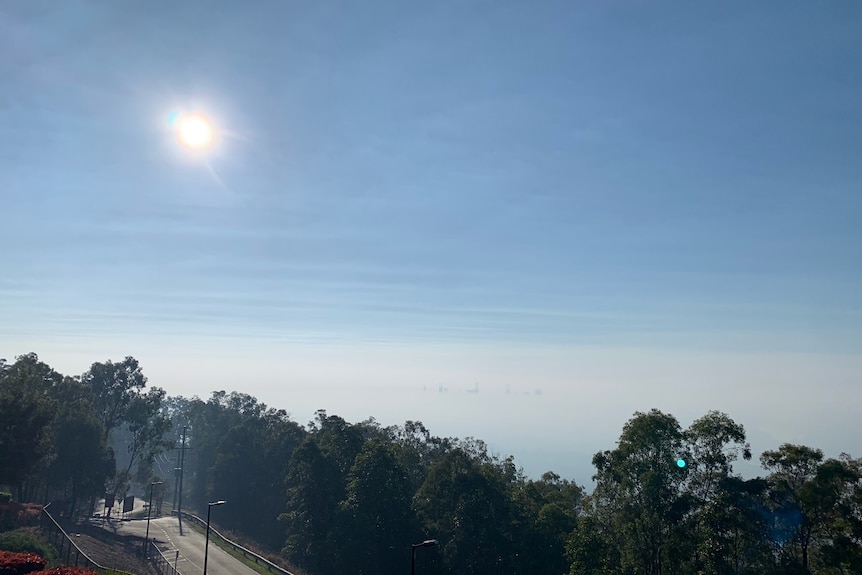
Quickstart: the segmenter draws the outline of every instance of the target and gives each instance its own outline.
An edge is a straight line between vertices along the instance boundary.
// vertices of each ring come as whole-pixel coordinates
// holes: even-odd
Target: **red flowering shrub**
[[[38,504],[13,502],[0,502],[0,531],[9,530],[17,527],[37,525],[43,506]]]
[[[0,575],[24,575],[45,569],[46,561],[37,555],[32,553],[18,553],[14,552],[0,551]]]

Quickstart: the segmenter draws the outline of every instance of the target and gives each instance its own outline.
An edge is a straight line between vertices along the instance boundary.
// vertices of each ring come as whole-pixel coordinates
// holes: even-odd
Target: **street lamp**
[[[151,482],[151,490],[149,499],[147,519],[147,523],[146,534],[144,544],[144,558],[146,559],[148,556],[149,532],[150,521],[152,505],[154,487],[158,485],[162,485],[163,481]]]
[[[184,465],[184,454],[186,446],[186,434],[188,426],[184,426],[183,429],[179,469],[180,467],[179,476],[178,501],[177,512],[179,527],[179,532],[181,536],[183,535],[182,516],[182,505]]]
[[[417,548],[435,546],[439,544],[438,540],[434,539],[430,539],[419,543],[411,545],[411,575],[415,575],[415,553]]]
[[[210,522],[211,510],[213,506],[217,506],[222,505],[226,503],[227,502],[223,500],[208,503],[208,507],[206,529],[206,536],[205,551],[203,571],[203,575],[206,575],[207,571],[208,547],[210,528]]]

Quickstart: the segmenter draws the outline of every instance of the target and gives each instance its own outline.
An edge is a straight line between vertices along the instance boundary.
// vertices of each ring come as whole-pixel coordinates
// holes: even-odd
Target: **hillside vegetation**
[[[79,377],[62,376],[30,353],[12,364],[0,363],[0,485],[8,486],[19,500],[61,500],[66,514],[85,513],[93,500],[107,491],[120,497],[132,488],[145,495],[153,481],[164,480],[156,499],[177,500],[174,478],[154,474],[154,459],[168,457],[184,468],[183,506],[205,514],[208,500],[228,500],[213,513],[215,523],[250,538],[312,575],[400,572],[410,560],[411,544],[434,538],[440,545],[415,550],[422,573],[467,574],[608,574],[655,575],[679,573],[729,574],[862,573],[862,461],[846,454],[828,459],[818,448],[784,443],[759,455],[763,476],[745,480],[733,470],[735,461],[752,458],[743,425],[713,410],[684,429],[673,415],[656,410],[636,413],[625,423],[616,446],[593,455],[595,487],[592,492],[550,471],[535,480],[525,477],[513,458],[491,455],[482,440],[436,437],[419,421],[386,428],[372,419],[354,424],[321,410],[305,427],[247,394],[218,391],[208,399],[171,397],[159,388],[149,388],[136,359],[95,364]],[[183,437],[186,441],[183,458],[176,457]]]

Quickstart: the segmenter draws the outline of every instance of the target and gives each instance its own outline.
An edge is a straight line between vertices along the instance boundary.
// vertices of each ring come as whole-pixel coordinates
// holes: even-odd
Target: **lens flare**
[[[214,131],[209,121],[204,117],[200,115],[192,115],[182,117],[177,120],[178,130],[178,136],[181,143],[190,148],[195,149],[205,148],[212,143],[214,136]]]
[[[678,467],[682,468],[686,467],[686,461],[683,459],[678,459],[677,462],[676,461]]]

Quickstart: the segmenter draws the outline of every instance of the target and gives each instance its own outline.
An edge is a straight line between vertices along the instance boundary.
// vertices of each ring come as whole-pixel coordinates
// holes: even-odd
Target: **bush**
[[[23,529],[0,533],[0,550],[22,553],[33,553],[42,557],[50,564],[54,563],[56,558],[54,550],[44,541],[31,532]]]
[[[43,570],[46,565],[46,560],[33,553],[19,553],[4,551],[0,551],[0,575],[22,575]]]
[[[38,525],[43,506],[30,503],[5,502],[7,503],[0,502],[0,531],[3,531],[19,527],[30,525]]]
[[[0,503],[7,503],[11,501],[12,494],[8,492],[0,492]]]

